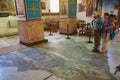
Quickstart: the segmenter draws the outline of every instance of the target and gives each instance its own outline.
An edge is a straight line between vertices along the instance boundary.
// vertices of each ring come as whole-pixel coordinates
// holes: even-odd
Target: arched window
[[[58,13],[59,11],[59,0],[50,0],[50,12],[53,13]]]

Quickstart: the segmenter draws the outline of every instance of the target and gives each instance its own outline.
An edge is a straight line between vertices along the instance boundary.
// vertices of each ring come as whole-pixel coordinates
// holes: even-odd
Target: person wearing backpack
[[[104,20],[101,31],[102,35],[101,33],[102,41],[102,46],[101,53],[107,53],[108,49],[108,44],[110,40],[110,36],[111,30],[112,29],[115,27],[115,24],[113,20],[110,16],[109,13],[104,13]]]

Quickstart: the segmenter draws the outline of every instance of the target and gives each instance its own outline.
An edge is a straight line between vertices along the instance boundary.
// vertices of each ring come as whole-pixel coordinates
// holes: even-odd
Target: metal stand
[[[114,74],[115,76],[119,70],[120,73],[120,65],[118,66],[117,66],[115,71]]]
[[[52,27],[50,25],[50,32],[49,36],[53,36],[52,31]]]
[[[71,39],[69,36],[69,25],[67,23],[67,35],[66,39]]]
[[[89,41],[86,42],[88,43],[93,43],[91,40],[91,29],[89,32]]]

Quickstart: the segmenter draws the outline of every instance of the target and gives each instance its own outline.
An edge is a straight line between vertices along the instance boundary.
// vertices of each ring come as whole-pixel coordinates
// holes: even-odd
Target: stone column
[[[63,34],[67,34],[67,23],[69,26],[69,34],[72,34],[76,32],[77,24],[76,14],[77,8],[77,0],[60,0],[60,16],[59,23],[60,33]]]
[[[18,25],[19,33],[20,43],[24,44],[28,46],[30,46],[37,43],[45,41],[44,40],[44,36],[43,21],[41,19],[41,13],[40,4],[40,0],[23,0],[21,1],[23,5],[24,4],[22,7],[23,7],[23,11],[21,12],[25,12],[24,13],[21,18],[20,16],[18,19]],[[18,13],[19,12],[21,11],[18,11]],[[18,14],[19,17],[19,13]]]

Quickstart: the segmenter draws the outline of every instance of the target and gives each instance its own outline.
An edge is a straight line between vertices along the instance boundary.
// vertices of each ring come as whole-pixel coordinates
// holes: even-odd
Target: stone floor
[[[53,36],[49,36],[49,33],[46,32],[45,34],[45,38],[49,40],[47,41],[49,42],[40,44],[30,47],[23,46],[16,49],[10,50],[11,51],[8,50],[7,49],[16,45],[19,46],[19,40],[17,36],[5,38],[1,38],[0,41],[0,47],[2,51],[0,53],[1,53],[0,60],[0,80],[120,80],[120,75],[119,71],[116,75],[113,75],[115,70],[115,67],[120,64],[120,47],[120,34],[116,35],[116,39],[110,42],[110,46],[107,55],[108,57],[104,56],[106,55],[98,54],[94,53],[91,51],[93,47],[93,44],[89,44],[85,42],[88,40],[88,37],[78,36],[79,35],[69,36],[72,38],[68,40],[65,35],[59,35],[58,33],[54,33]],[[5,50],[7,50],[8,51],[6,53]]]

